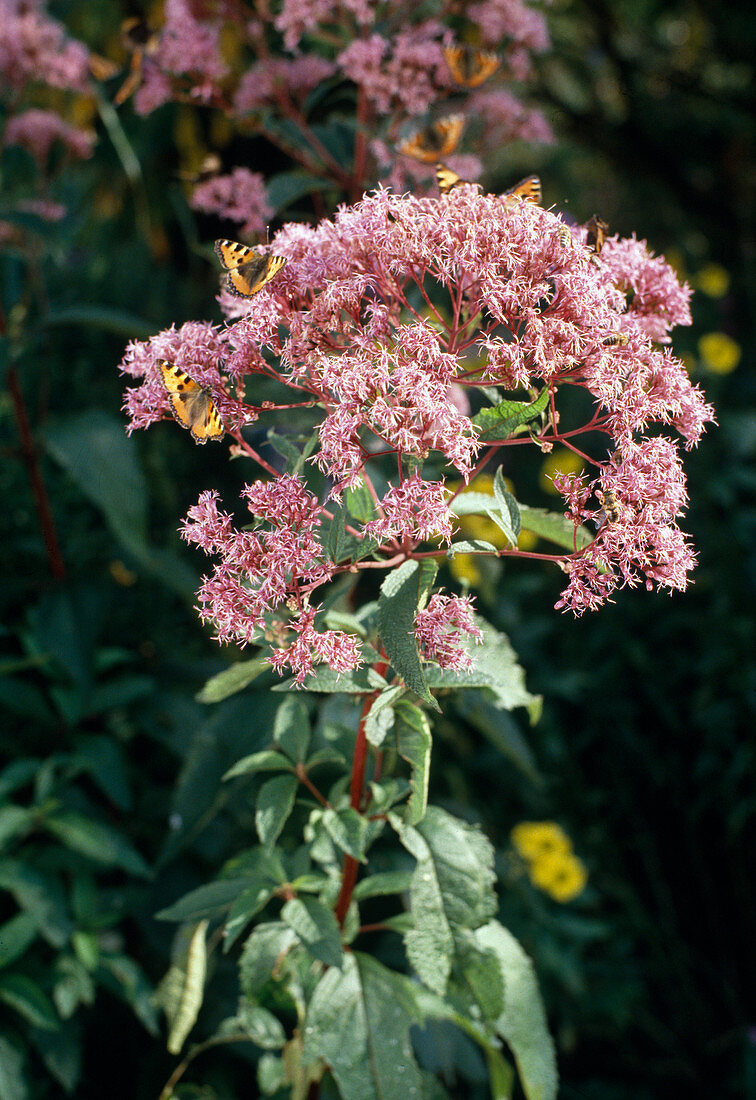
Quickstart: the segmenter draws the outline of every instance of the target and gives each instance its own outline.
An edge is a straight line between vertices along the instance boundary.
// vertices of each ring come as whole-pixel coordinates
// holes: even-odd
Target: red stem
[[[16,368],[13,366],[8,369],[7,375],[8,387],[12,400],[21,443],[21,449],[31,483],[51,573],[56,580],[61,581],[65,579],[66,573],[58,539],[53,515],[38,459],[38,453],[36,449]]]
[[[375,692],[365,697],[356,738],[350,788],[350,806],[359,813],[362,806],[365,770],[367,758],[367,740],[365,730],[367,716],[373,702],[379,693]],[[347,853],[344,858],[341,887],[334,911],[339,924],[342,928],[348,911],[356,881],[360,862]],[[379,662],[373,667],[382,676],[388,666],[388,662]]]

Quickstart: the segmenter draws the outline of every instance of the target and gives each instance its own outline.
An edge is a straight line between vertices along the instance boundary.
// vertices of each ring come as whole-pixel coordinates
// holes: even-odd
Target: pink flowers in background
[[[263,629],[278,642],[274,663],[303,678],[320,653],[330,652],[335,668],[357,667],[359,646],[353,637],[321,631],[316,590],[344,570],[377,569],[416,556],[442,556],[454,533],[445,476],[468,478],[505,447],[520,444],[512,453],[514,479],[522,439],[485,442],[466,408],[497,403],[490,387],[502,387],[498,397],[529,399],[547,389],[546,415],[531,426],[536,446],[577,446],[583,433],[590,436],[592,476],[555,479],[576,528],[589,520],[597,537],[585,548],[540,555],[560,564],[570,579],[559,605],[578,613],[601,604],[620,583],[682,588],[695,559],[677,522],[687,502],[677,443],[654,433],[657,425],[673,427],[694,446],[713,412],[668,348],[656,348],[648,334],[688,320],[687,293],[665,261],[652,257],[641,242],[610,241],[596,258],[554,213],[508,196],[485,195],[475,186],[462,186],[437,199],[397,196],[382,189],[313,227],[290,223],[275,236],[270,249],[288,262],[265,289],[248,300],[220,296],[229,321],[224,327],[196,322],[129,346],[122,368],[144,382],[126,396],[132,427],[143,427],[166,416],[168,402],[157,375],[156,359],[169,357],[211,393],[238,448],[259,459],[237,427],[247,422],[285,425],[273,400],[251,405],[241,398],[245,376],[257,375],[256,393],[265,394],[265,379],[287,384],[293,406],[307,407],[316,446],[297,477],[266,467],[274,480],[246,487],[243,496],[265,526],[244,532],[219,508],[215,494],[204,494],[187,519],[183,536],[221,559],[198,593],[201,611],[223,640],[251,641]],[[464,667],[459,638],[476,635],[466,601],[434,596],[415,624],[422,654],[446,667]],[[372,561],[331,558],[320,535],[350,485],[368,490],[374,515],[350,521],[351,538],[370,541]],[[561,427],[559,411],[563,387],[580,388],[593,399],[584,424]],[[305,484],[318,469],[324,480],[317,496]],[[624,286],[636,287],[629,306]]]
[[[316,179],[329,179],[353,199],[382,178],[403,187],[409,179],[430,179],[434,158],[425,164],[395,155],[410,130],[451,112],[466,115],[469,135],[455,152],[470,157],[463,145],[521,140],[539,142],[551,140],[551,131],[542,113],[522,102],[522,89],[515,86],[530,79],[532,54],[548,48],[545,20],[521,0],[461,1],[453,13],[438,0],[421,8],[404,0],[377,3],[355,0],[332,4],[317,0],[286,0],[267,8],[241,3],[209,6],[194,0],[166,0],[163,25],[157,28],[142,62],[142,81],[133,101],[138,112],[147,113],[172,99],[217,108],[229,119],[238,119],[242,134],[258,133]],[[445,48],[481,38],[484,45],[496,51],[500,64],[481,88],[458,81],[445,56]],[[317,88],[314,104],[308,101]]]
[[[89,73],[89,52],[83,44],[68,37],[62,25],[49,17],[44,10],[44,3],[30,0],[0,0],[0,73],[7,87],[21,88],[29,82],[38,82],[58,88],[83,91],[87,88]]]
[[[199,184],[193,191],[191,202],[193,208],[204,213],[215,214],[228,220],[238,223],[240,233],[246,237],[264,233],[268,220],[274,214],[267,202],[265,182],[261,174],[237,166],[230,174],[217,176]]]
[[[54,112],[45,110],[29,109],[10,118],[2,135],[3,145],[18,145],[28,149],[43,168],[51,148],[56,142],[60,142],[74,158],[85,159],[91,155],[95,137],[93,133],[81,130],[68,124]]]

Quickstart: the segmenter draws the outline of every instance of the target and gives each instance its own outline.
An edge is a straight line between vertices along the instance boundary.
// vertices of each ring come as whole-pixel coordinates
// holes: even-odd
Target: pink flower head
[[[36,109],[29,109],[9,119],[3,134],[3,144],[8,145],[19,145],[28,149],[40,164],[44,164],[53,145],[57,141],[61,142],[72,156],[79,158],[90,157],[95,137],[93,133],[81,130],[69,125],[55,112]]]
[[[6,83],[12,87],[20,88],[28,81],[34,81],[60,88],[82,91],[87,89],[89,73],[88,69],[89,53],[84,45],[67,37],[64,28],[44,13],[42,3],[30,3],[25,0],[0,0],[0,73]]]
[[[415,634],[423,660],[436,661],[442,669],[465,670],[473,667],[473,661],[465,646],[465,641],[471,639],[478,645],[483,639],[483,633],[474,623],[472,599],[468,597],[449,596],[436,592],[431,596],[426,609],[418,611],[415,617]]]
[[[386,114],[394,107],[398,107],[411,116],[425,113],[437,97],[440,83],[439,73],[443,70],[444,64],[442,49],[438,38],[441,27],[435,23],[425,23],[401,32],[391,41],[376,33],[365,39],[356,39],[338,56],[338,64],[346,76],[360,87],[379,113]]]
[[[334,74],[336,68],[333,62],[313,54],[307,54],[293,59],[272,57],[264,58],[258,62],[242,76],[234,97],[234,108],[238,114],[244,115],[270,103],[291,98],[300,102],[314,88]]]
[[[292,51],[299,45],[301,37],[308,31],[313,29],[320,23],[331,24],[338,23],[341,18],[351,19],[359,26],[365,26],[373,22],[375,15],[375,5],[368,0],[339,0],[335,3],[330,0],[282,0],[280,11],[275,20],[275,28],[283,33],[285,48]]]
[[[449,489],[441,482],[426,482],[415,474],[403,481],[401,485],[391,487],[380,501],[381,518],[368,522],[364,528],[365,535],[381,542],[407,539],[417,542],[435,538],[450,543],[452,535],[451,519],[448,508]]]
[[[273,212],[268,204],[263,176],[244,167],[235,167],[230,174],[218,176],[199,184],[194,190],[191,199],[191,204],[194,209],[219,216],[238,223],[241,235],[250,236],[262,233]]]
[[[190,0],[165,0],[164,22],[155,56],[156,63],[163,69],[176,74],[191,73],[203,77],[210,82],[222,79],[226,74],[227,68],[220,55],[219,46],[219,26],[208,20],[201,20],[195,16]]]
[[[323,663],[339,674],[360,667],[363,663],[359,638],[341,631],[332,630],[316,631],[314,624],[316,608],[308,608],[287,623],[289,629],[294,631],[295,637],[288,647],[273,650],[268,659],[273,668],[281,675],[287,667],[294,673],[297,685],[302,685],[316,663]]]

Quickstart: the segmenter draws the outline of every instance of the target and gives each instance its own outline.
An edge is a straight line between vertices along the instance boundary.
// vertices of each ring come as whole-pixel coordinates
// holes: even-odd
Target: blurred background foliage
[[[541,173],[545,200],[582,222],[596,211],[624,236],[637,231],[696,287],[693,328],[675,333],[674,345],[717,408],[719,424],[688,459],[691,531],[701,560],[690,592],[672,599],[640,590],[620,592],[615,604],[577,622],[552,610],[562,577],[531,563],[511,563],[476,580],[482,610],[513,641],[533,691],[544,694],[543,718],[480,736],[485,720],[449,708],[438,721],[432,785],[435,801],[481,824],[497,846],[503,919],[534,957],[559,1049],[564,1098],[756,1097],[755,835],[753,622],[755,417],[749,313],[754,299],[752,126],[753,16],[748,6],[625,0],[557,0],[547,10],[554,48],[539,61],[539,97],[559,139],[554,146],[498,148],[487,165],[489,186],[506,186],[521,170]],[[155,1097],[171,1070],[149,994],[168,967],[172,928],[154,920],[155,912],[214,876],[222,861],[249,841],[252,825],[244,791],[219,784],[229,764],[266,743],[275,703],[263,678],[254,691],[209,708],[193,696],[233,655],[212,643],[190,606],[201,563],[180,543],[175,527],[203,488],[234,497],[247,472],[216,448],[196,448],[168,422],[129,440],[122,434],[120,360],[125,342],[193,318],[217,319],[217,275],[206,243],[229,227],[191,211],[178,173],[215,148],[224,161],[270,172],[278,155],[191,107],[168,105],[146,118],[81,99],[62,105],[98,130],[94,157],[78,165],[51,165],[52,197],[66,204],[68,215],[52,227],[14,214],[24,241],[3,247],[0,286],[5,321],[0,406],[0,480],[6,525],[0,551],[0,701],[4,714],[0,761],[0,1096]],[[120,19],[140,11],[103,0],[79,0],[50,7],[91,49],[114,55]],[[588,886],[573,899],[512,841],[512,828],[537,821]],[[203,1056],[203,1097],[255,1095],[242,1047]],[[542,456],[519,449],[505,470],[520,498],[549,505]],[[19,149],[4,149],[1,164],[3,218],[35,174],[33,162]],[[197,1034],[234,1010],[235,965],[220,961]],[[488,1096],[482,1062],[449,1042],[449,1073],[465,1068],[456,1096]],[[61,552],[56,566],[44,544],[31,476],[36,464],[49,496]],[[25,455],[17,421],[19,385],[38,452]],[[20,1046],[36,1052],[21,1071]]]

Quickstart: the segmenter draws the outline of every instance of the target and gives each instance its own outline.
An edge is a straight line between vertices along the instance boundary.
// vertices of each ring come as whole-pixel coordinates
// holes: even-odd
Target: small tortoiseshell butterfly
[[[537,175],[532,175],[524,178],[504,193],[505,197],[525,200],[537,205],[541,202],[542,196],[541,181]]]
[[[455,83],[468,88],[477,88],[492,76],[500,66],[501,60],[495,53],[474,47],[467,47],[459,45],[452,45],[443,48],[444,56]]]
[[[447,194],[456,187],[467,183],[468,182],[447,166],[441,163],[437,163],[435,168],[438,187],[442,194]]]
[[[220,239],[215,242],[215,251],[223,267],[228,272],[223,286],[231,293],[240,297],[251,297],[258,293],[281,269],[287,261],[284,257],[262,253],[256,249],[227,239]]]
[[[225,428],[209,392],[201,386],[176,365],[161,359],[158,363],[166,391],[170,400],[171,410],[175,418],[183,427],[187,428],[198,443],[203,444],[209,439],[220,440],[225,433]]]
[[[399,153],[430,164],[454,152],[461,138],[465,123],[464,115],[454,114],[437,120],[422,129],[416,131],[399,146]]]

